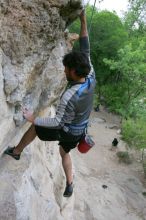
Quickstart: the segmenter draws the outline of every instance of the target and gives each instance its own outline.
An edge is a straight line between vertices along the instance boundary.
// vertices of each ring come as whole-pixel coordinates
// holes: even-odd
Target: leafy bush
[[[135,120],[131,118],[127,119],[128,120],[123,120],[122,125],[122,139],[126,141],[129,145],[134,146],[137,148],[146,148],[146,119],[145,117],[141,117],[136,119]]]
[[[127,164],[131,164],[132,162],[128,152],[127,151],[125,152],[120,151],[116,153],[118,154],[117,155],[119,159],[119,162],[122,162]]]
[[[123,89],[123,88],[124,87],[120,86],[120,82],[118,85],[114,84],[112,84],[106,85],[102,87],[102,93],[105,99],[106,104],[108,107],[110,111],[114,112],[123,116],[124,117],[128,116],[127,115],[127,109],[126,94],[124,94]]]
[[[105,100],[107,107],[108,105],[109,110],[118,114],[119,114],[125,118],[132,117],[137,118],[135,117],[140,117],[142,116],[146,118],[146,98],[142,98],[144,97],[144,94],[141,94],[141,95],[137,97],[132,99],[131,101],[127,102],[127,94],[126,90],[122,89],[125,87],[121,84],[123,83],[111,84],[113,83],[109,84],[104,86],[102,86],[102,94]]]

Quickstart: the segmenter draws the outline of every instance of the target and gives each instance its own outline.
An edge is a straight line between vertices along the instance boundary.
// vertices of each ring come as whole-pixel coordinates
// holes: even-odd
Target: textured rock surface
[[[1,183],[0,190],[1,195],[0,204],[1,211],[0,216],[0,220],[17,220],[15,219],[24,220],[30,219],[35,220],[39,219],[43,220],[71,219],[71,216],[64,212],[63,206],[67,206],[66,201],[62,200],[63,182],[62,173],[58,150],[57,143],[50,144],[41,142],[37,139],[29,148],[25,150],[20,161],[15,161],[8,156],[1,156],[4,150],[8,145],[12,146],[18,143],[21,137],[30,125],[23,119],[22,114],[21,107],[25,106],[34,110],[35,114],[53,115],[55,110],[54,107],[65,86],[64,69],[62,63],[62,58],[68,49],[64,35],[64,31],[68,24],[76,18],[81,8],[81,4],[80,0],[68,1],[70,0],[22,0],[18,1],[14,0],[1,0],[0,3],[0,123],[0,153],[1,157],[0,162],[0,179]]]
[[[81,7],[80,1],[61,1],[33,0],[29,1],[25,0],[17,1],[2,0],[0,3],[0,29],[1,27],[0,36],[0,99],[1,105],[0,116],[2,123],[7,124],[6,120],[11,121],[10,131],[17,126],[23,125],[24,123],[21,110],[22,105],[33,109],[36,113],[50,104],[55,102],[65,85],[65,83],[62,62],[62,57],[67,50],[64,35],[64,31],[67,24],[74,20],[77,16]],[[5,142],[5,138],[1,138],[0,142],[3,146]],[[15,124],[12,123],[14,118]],[[6,132],[9,132],[9,128]],[[9,134],[11,137],[11,132]]]

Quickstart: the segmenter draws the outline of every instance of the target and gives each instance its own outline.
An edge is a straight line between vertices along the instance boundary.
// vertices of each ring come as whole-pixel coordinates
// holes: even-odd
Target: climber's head
[[[90,65],[89,60],[86,54],[82,52],[78,52],[74,51],[65,55],[63,59],[63,64],[65,68],[65,70],[66,76],[68,81],[73,81],[77,79],[78,78],[85,78],[89,73],[91,68]]]

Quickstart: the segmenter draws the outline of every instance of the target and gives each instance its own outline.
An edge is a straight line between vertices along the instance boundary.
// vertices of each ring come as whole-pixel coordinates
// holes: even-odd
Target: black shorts
[[[79,141],[80,141],[84,134],[77,136],[73,136],[72,134],[68,133],[67,133],[61,129],[52,129],[40,126],[35,126],[36,133],[40,140],[45,141],[59,141],[59,145],[62,146],[62,147],[67,154],[71,149],[72,149],[76,147]]]

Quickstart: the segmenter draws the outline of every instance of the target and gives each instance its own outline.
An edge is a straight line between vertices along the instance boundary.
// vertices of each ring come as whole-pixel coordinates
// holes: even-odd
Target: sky
[[[116,11],[117,14],[121,17],[122,17],[123,11],[127,11],[128,1],[129,0],[104,0],[100,2],[102,3],[99,3],[99,0],[97,0],[96,3],[96,7],[101,10],[108,9],[106,10],[112,11]],[[94,0],[84,0],[85,3],[90,2],[90,4],[94,5],[92,4],[94,4]]]

